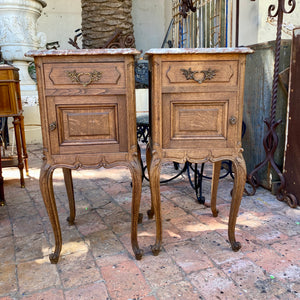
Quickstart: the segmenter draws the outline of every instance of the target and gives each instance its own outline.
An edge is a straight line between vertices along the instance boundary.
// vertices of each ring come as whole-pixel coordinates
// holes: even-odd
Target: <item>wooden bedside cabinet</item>
[[[50,261],[55,264],[58,260],[62,245],[61,231],[53,191],[52,177],[54,169],[59,167],[63,168],[64,175],[70,207],[69,223],[73,225],[75,217],[75,205],[71,174],[71,169],[86,168],[113,167],[119,165],[126,166],[130,169],[132,177],[132,223],[131,238],[133,251],[137,259],[141,258],[142,252],[139,248],[137,240],[137,226],[141,194],[142,172],[136,134],[135,86],[134,79],[134,58],[139,52],[133,49],[94,49],[87,50],[29,51],[26,56],[33,56],[35,61],[38,85],[44,152],[44,159],[40,175],[40,186],[45,205],[51,222],[55,238],[55,248],[54,253],[50,255]]]
[[[149,57],[151,74],[150,126],[151,130],[150,139],[147,149],[147,163],[150,180],[152,206],[148,216],[156,215],[156,242],[152,250],[155,256],[159,253],[161,245],[161,230],[160,193],[159,179],[161,163],[166,161],[199,163],[209,161],[214,163],[211,199],[211,208],[214,216],[217,216],[216,202],[217,188],[222,159],[232,161],[235,172],[234,186],[230,211],[228,230],[229,240],[234,251],[238,250],[241,246],[235,239],[235,224],[244,188],[246,177],[246,169],[241,146],[241,134],[243,110],[243,95],[245,64],[246,54],[253,51],[248,48],[181,49],[151,49],[145,54]]]
[[[25,165],[26,174],[28,175],[28,157],[25,138],[24,121],[21,99],[20,87],[19,78],[19,69],[13,66],[4,64],[0,65],[0,117],[12,117],[13,121],[15,137],[17,152],[17,157],[13,156],[6,157],[2,155],[2,167],[18,167],[20,172],[20,179],[21,187],[25,187],[24,174],[23,176],[24,163]],[[4,136],[1,137],[4,139]]]

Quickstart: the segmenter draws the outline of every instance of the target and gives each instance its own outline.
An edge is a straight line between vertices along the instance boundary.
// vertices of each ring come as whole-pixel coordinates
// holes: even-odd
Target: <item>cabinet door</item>
[[[222,148],[234,147],[238,138],[237,127],[239,115],[238,110],[236,93],[232,92],[216,92],[214,93],[192,93],[170,94],[163,94],[162,125],[163,148],[168,149]]]
[[[123,95],[103,96],[86,97],[82,96],[60,97],[48,97],[47,100],[48,111],[49,113],[47,126],[49,131],[51,150],[52,154],[88,153],[107,152],[124,152],[128,151],[127,140],[127,134],[126,97]]]

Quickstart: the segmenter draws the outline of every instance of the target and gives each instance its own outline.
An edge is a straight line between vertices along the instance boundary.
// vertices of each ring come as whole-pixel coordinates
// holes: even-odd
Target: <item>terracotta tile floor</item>
[[[140,262],[134,259],[130,244],[130,207],[131,197],[130,172],[123,168],[75,171],[73,173],[77,211],[76,226],[68,226],[66,219],[68,212],[68,204],[63,182],[62,172],[58,169],[54,173],[54,185],[63,236],[63,246],[60,260],[57,265],[50,264],[48,256],[52,249],[54,241],[51,228],[39,190],[39,168],[41,164],[42,145],[29,145],[29,163],[30,169],[25,188],[20,189],[18,168],[4,168],[6,206],[0,207],[0,299],[51,299],[126,299],[142,299],[146,300],[163,299],[300,299],[300,209],[291,209],[287,205],[276,200],[274,196],[264,189],[259,189],[255,196],[243,198],[237,225],[237,238],[242,244],[242,249],[236,253],[232,252],[227,241],[227,225],[230,202],[230,193],[233,183],[229,176],[221,180],[218,193],[219,217],[213,218],[209,209],[198,203],[188,180],[186,173],[170,183],[161,186],[164,242],[162,251],[158,257],[153,257],[149,246],[154,242],[154,221],[147,219],[146,212],[150,204],[149,185],[147,181],[143,182],[141,211],[144,215],[143,224],[139,224],[139,243],[146,253]],[[210,201],[210,180],[204,180],[203,189],[206,200]],[[162,168],[162,177],[167,178],[170,173],[175,173],[172,163]],[[206,163],[205,172],[209,173],[211,167]]]

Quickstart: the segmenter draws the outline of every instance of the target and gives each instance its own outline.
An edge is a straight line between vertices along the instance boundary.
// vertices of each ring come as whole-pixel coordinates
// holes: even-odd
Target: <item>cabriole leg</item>
[[[141,198],[142,182],[142,170],[140,162],[140,158],[138,154],[134,155],[134,160],[131,162],[130,167],[131,174],[132,178],[132,199],[131,234],[131,242],[133,251],[137,260],[141,259],[143,255],[143,250],[139,248],[137,236],[137,232],[139,217],[140,202]]]
[[[244,159],[241,153],[239,156],[232,161],[234,169],[235,174],[234,179],[234,186],[232,194],[232,200],[230,210],[228,228],[228,235],[231,246],[233,251],[237,251],[241,248],[241,244],[235,240],[235,231],[236,221],[243,193],[246,181],[246,167]]]
[[[159,253],[161,249],[162,239],[162,232],[161,209],[160,186],[160,176],[161,160],[152,153],[151,155],[151,159],[150,164],[147,160],[147,165],[151,166],[148,169],[150,185],[151,195],[151,211],[154,211],[156,226],[156,241],[154,245],[152,247],[152,251],[153,255],[157,256]]]
[[[62,239],[60,225],[54,196],[53,185],[53,173],[54,169],[44,161],[40,173],[40,178],[39,180],[40,184],[40,188],[43,199],[52,227],[54,235],[55,241],[55,248],[53,253],[48,256],[52,264],[56,264],[58,261],[62,246]]]

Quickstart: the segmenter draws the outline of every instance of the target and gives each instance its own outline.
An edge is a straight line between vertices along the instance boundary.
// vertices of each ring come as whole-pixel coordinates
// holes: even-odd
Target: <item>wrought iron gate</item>
[[[187,1],[177,0],[173,0],[172,12],[173,16],[172,31],[173,47],[186,48],[193,48],[200,47],[204,48],[225,47],[232,47],[232,32],[233,0],[193,0]],[[183,3],[190,2],[188,11],[186,11]]]

